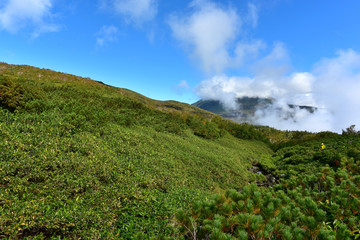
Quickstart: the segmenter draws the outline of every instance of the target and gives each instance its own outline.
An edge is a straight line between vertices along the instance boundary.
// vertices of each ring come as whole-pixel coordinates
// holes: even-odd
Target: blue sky
[[[360,67],[357,63],[360,58],[360,1],[356,0],[339,1],[333,0],[133,0],[0,0],[0,61],[15,64],[25,64],[92,78],[114,86],[130,89],[152,98],[162,100],[169,99],[192,103],[201,98],[208,99],[215,98],[231,108],[234,104],[234,98],[247,95],[252,96],[273,97],[289,103],[310,104],[329,109],[338,115],[345,114],[332,107],[334,95],[342,87],[346,86],[358,90],[360,78]],[[359,100],[356,93],[348,92],[344,89],[341,94],[350,96],[339,101],[343,105],[352,102],[351,107],[359,107]],[[352,121],[330,119],[324,128],[335,129],[336,121],[347,124]]]

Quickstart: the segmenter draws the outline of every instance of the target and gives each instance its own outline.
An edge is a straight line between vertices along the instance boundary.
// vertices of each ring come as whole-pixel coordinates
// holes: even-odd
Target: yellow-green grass
[[[230,134],[229,129],[236,125],[190,105],[172,101],[162,102],[150,99],[128,90],[111,87],[98,82],[66,74],[25,66],[17,66],[0,63],[0,238],[59,239],[130,239],[142,231],[147,237],[174,236],[173,217],[177,209],[187,206],[192,200],[205,198],[210,194],[229,188],[241,189],[253,179],[253,174],[246,169],[254,162],[265,156],[270,157],[272,151],[264,142],[239,139]]]

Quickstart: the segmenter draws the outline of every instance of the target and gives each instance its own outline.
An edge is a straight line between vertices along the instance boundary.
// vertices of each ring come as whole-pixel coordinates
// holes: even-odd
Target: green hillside
[[[261,161],[257,166],[265,175],[262,179],[280,177],[280,183],[271,186],[258,183],[259,187],[254,184],[244,187],[241,191],[231,190],[196,201],[188,209],[178,211],[176,217],[178,225],[182,226],[181,231],[185,239],[213,239],[327,239],[332,240],[359,239],[360,235],[360,132],[356,132],[352,125],[340,135],[326,132],[317,134],[311,134],[304,132],[293,132],[288,135],[288,141],[276,146],[276,151],[269,162]]]
[[[189,105],[172,101],[159,102],[128,90],[108,86],[96,81],[75,76],[27,66],[17,66],[0,63],[0,192],[0,237],[14,239],[29,237],[48,238],[52,236],[63,238],[95,239],[132,238],[136,233],[143,232],[148,236],[174,235],[173,216],[178,208],[188,206],[193,199],[199,199],[221,189],[234,188],[239,189],[255,179],[254,174],[246,169],[262,156],[272,154],[272,150],[263,142],[239,139],[233,136],[255,130],[245,125],[245,131],[236,124],[228,122],[210,113]]]
[[[317,133],[281,131],[270,128],[232,122],[212,113],[187,104],[173,101],[156,101],[129,90],[112,87],[98,81],[44,69],[0,63],[0,239],[358,239],[360,235],[360,135],[352,125],[341,134],[327,132]]]

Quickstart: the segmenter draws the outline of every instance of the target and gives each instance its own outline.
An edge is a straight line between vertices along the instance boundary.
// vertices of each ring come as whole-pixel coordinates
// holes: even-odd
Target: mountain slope
[[[253,122],[254,118],[255,112],[260,109],[265,109],[273,107],[274,100],[269,98],[247,97],[237,98],[236,102],[239,108],[235,110],[227,109],[220,101],[214,100],[200,100],[192,104],[192,105],[202,109],[219,115],[225,118],[238,122]],[[287,107],[291,109],[297,108],[300,109],[304,109],[312,113],[318,109],[316,107],[291,104],[287,104]],[[282,109],[278,109],[278,111],[285,111]]]
[[[261,134],[250,126],[232,123],[191,105],[170,101],[163,102],[150,99],[129,90],[112,87],[90,79],[28,66],[19,66],[0,63],[0,207],[0,238],[17,239],[27,237],[31,238],[110,239],[129,239],[141,231],[148,236],[172,235],[174,230],[171,226],[173,215],[178,208],[186,206],[194,199],[204,197],[213,192],[228,188],[241,188],[257,178],[247,169],[251,163],[270,156],[273,152],[265,143],[248,139],[261,139]]]

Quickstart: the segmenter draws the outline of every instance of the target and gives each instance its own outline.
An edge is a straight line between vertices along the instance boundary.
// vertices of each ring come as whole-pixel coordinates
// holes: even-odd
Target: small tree
[[[355,125],[351,125],[350,127],[346,128],[346,130],[342,130],[342,135],[359,135],[360,133],[360,131],[356,131],[355,129]]]

